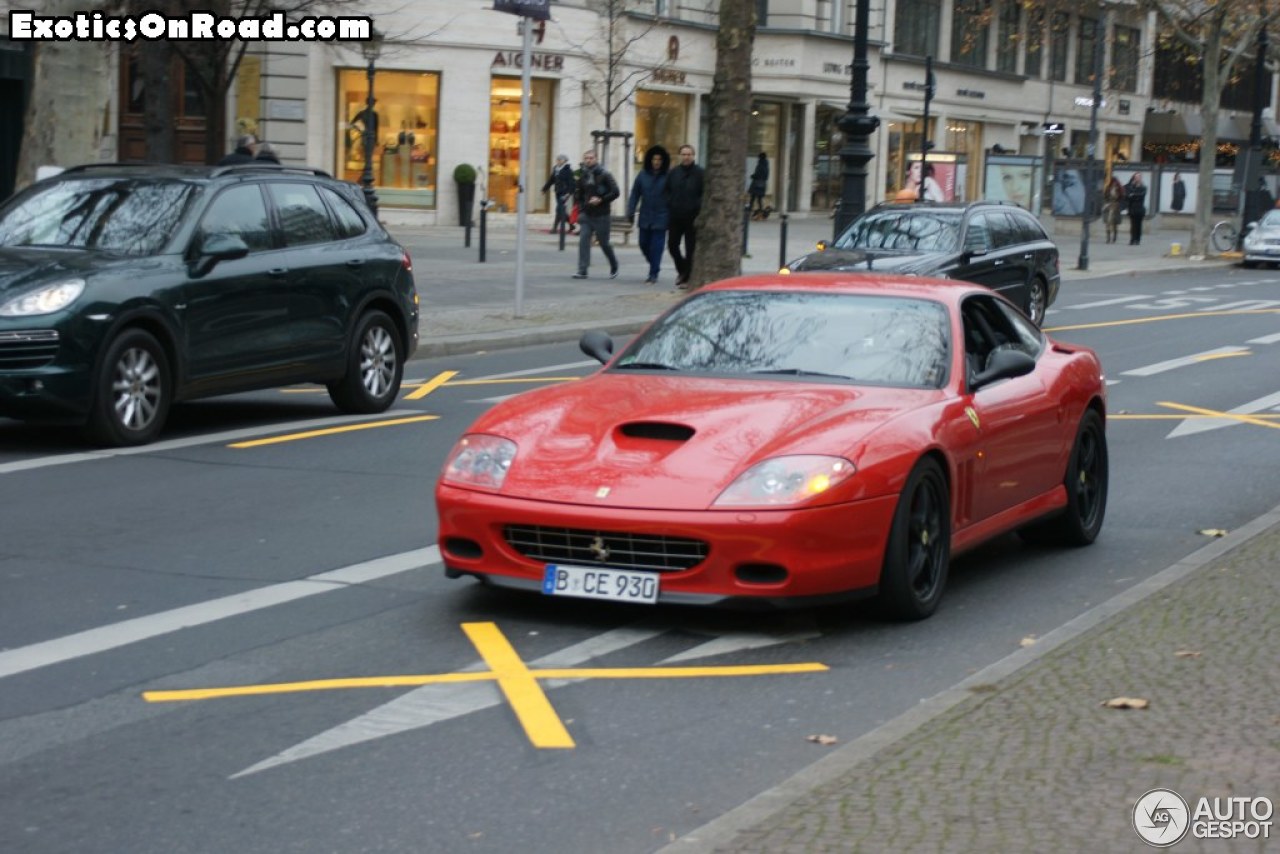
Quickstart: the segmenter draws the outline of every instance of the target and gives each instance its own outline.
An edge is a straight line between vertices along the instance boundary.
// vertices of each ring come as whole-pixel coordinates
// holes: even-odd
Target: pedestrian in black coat
[[[691,145],[685,144],[679,148],[679,164],[669,170],[666,191],[669,214],[668,249],[677,269],[677,286],[688,286],[696,247],[695,221],[700,213],[705,183],[705,172],[694,161],[695,152]]]

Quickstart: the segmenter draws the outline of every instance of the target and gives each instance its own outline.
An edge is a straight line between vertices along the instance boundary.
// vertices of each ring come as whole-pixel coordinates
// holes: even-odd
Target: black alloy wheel
[[[1082,417],[1064,479],[1067,501],[1066,507],[1060,514],[1022,529],[1018,533],[1028,542],[1073,546],[1091,545],[1100,533],[1105,515],[1109,483],[1109,459],[1103,419],[1095,409],[1088,409]]]
[[[947,482],[939,465],[933,458],[924,458],[913,470],[901,494],[891,527],[879,587],[880,603],[886,614],[896,619],[917,620],[932,615],[940,602],[947,580],[950,552],[950,504]]]

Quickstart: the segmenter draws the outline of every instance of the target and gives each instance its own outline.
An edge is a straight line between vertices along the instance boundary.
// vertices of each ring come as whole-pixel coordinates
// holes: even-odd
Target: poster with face
[[[1198,175],[1193,172],[1176,172],[1164,172],[1160,177],[1159,209],[1160,213],[1193,214],[1196,208]],[[1128,179],[1121,179],[1122,183]]]
[[[1087,196],[1083,170],[1072,165],[1064,163],[1055,164],[1052,201],[1052,211],[1055,216],[1081,216],[1085,209]]]
[[[1011,202],[1027,210],[1033,211],[1037,209],[1040,164],[1036,158],[1027,157],[1017,158],[999,158],[993,157],[988,159],[984,192],[984,198],[991,200]]]
[[[923,164],[918,160],[913,160],[908,166],[899,195],[904,198],[920,198],[926,201],[950,201],[956,199],[957,171],[956,162],[926,160]]]

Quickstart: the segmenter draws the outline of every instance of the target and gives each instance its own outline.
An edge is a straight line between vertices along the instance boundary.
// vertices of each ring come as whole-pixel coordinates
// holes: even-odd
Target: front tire
[[[1024,528],[1018,533],[1029,542],[1074,546],[1090,545],[1096,540],[1104,521],[1109,482],[1109,460],[1103,419],[1096,410],[1088,409],[1081,420],[1063,483],[1067,494],[1067,505],[1060,515]]]
[[[356,414],[378,413],[387,410],[395,400],[400,388],[403,371],[404,348],[398,331],[389,317],[381,311],[370,311],[362,317],[357,325],[347,357],[347,370],[342,378],[327,385],[331,400],[344,412]]]
[[[891,527],[879,587],[880,606],[887,616],[903,620],[919,620],[931,616],[937,608],[944,590],[948,574],[950,550],[950,512],[948,486],[939,464],[930,457],[920,461],[910,475],[900,496]]]
[[[96,381],[86,432],[91,441],[108,446],[131,446],[147,444],[154,440],[163,427],[172,400],[172,382],[168,359],[164,350],[154,336],[140,329],[131,329],[123,332],[110,343],[105,352]]]

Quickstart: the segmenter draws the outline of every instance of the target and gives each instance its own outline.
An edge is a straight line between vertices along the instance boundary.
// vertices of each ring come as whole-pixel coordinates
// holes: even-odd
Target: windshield
[[[1260,221],[1260,226],[1266,228],[1280,228],[1280,210],[1275,209],[1265,212]]]
[[[958,250],[961,216],[959,211],[904,206],[871,211],[856,219],[835,243],[836,247],[842,249],[869,249],[914,252],[953,252]]]
[[[0,246],[52,246],[65,248],[90,249],[137,256],[154,254],[166,245],[197,188],[193,183],[143,178],[98,178],[59,181],[9,207],[0,219]]]
[[[948,315],[942,304],[924,299],[787,291],[713,291],[694,296],[657,321],[619,356],[613,370],[648,370],[723,375],[798,376],[870,384],[928,388],[939,387],[945,378],[949,352]]]

